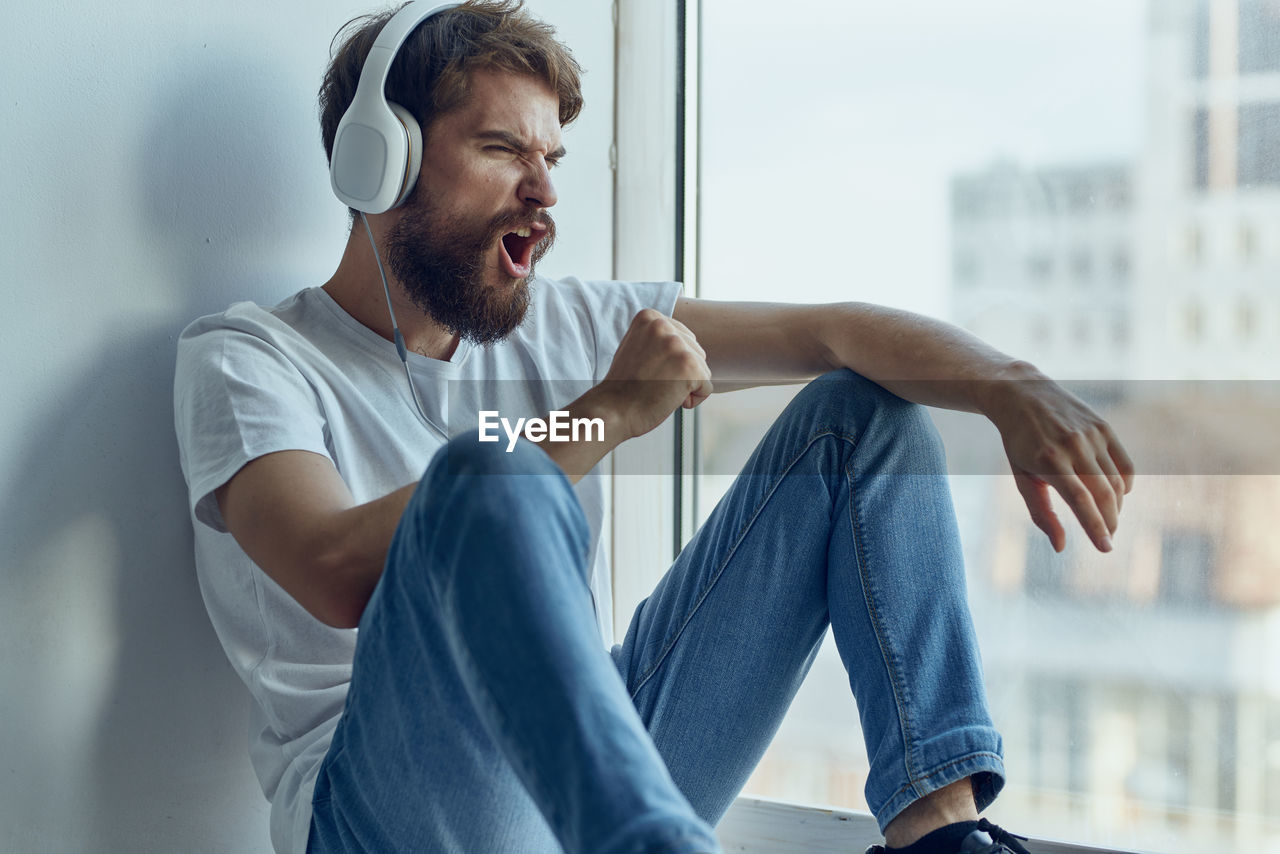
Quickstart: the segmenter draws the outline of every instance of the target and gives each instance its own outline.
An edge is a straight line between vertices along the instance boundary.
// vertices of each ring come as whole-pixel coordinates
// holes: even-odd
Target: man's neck
[[[353,227],[338,267],[323,288],[336,303],[360,323],[390,341],[394,339],[392,322],[377,263],[362,224],[358,219]],[[456,351],[459,339],[457,335],[448,332],[408,299],[399,283],[388,271],[388,285],[395,310],[395,316],[407,348],[429,358],[445,361],[450,360]],[[377,223],[371,223],[377,236]]]

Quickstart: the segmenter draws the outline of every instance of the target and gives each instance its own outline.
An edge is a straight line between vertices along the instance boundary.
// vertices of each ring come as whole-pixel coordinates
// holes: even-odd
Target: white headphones
[[[364,63],[352,103],[343,115],[336,130],[330,162],[331,186],[337,197],[351,208],[367,213],[383,213],[401,204],[413,188],[420,170],[422,150],[422,137],[419,125],[407,109],[386,99],[384,89],[391,65],[401,45],[421,22],[436,14],[460,6],[458,1],[430,7],[415,0],[396,13],[381,30]]]

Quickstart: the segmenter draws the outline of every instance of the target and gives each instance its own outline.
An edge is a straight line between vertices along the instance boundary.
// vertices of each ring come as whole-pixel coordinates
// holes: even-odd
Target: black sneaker
[[[1032,854],[1019,842],[1028,839],[1011,833],[984,819],[979,819],[978,828],[967,835],[957,850],[957,854]],[[876,844],[870,846],[865,850],[865,854],[885,854],[885,846]]]

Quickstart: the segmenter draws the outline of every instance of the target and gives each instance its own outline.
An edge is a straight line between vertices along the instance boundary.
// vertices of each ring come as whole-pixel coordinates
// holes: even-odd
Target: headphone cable
[[[432,421],[426,414],[417,393],[407,361],[407,349],[394,312],[388,284],[380,257],[365,214],[362,210],[360,214],[365,230],[370,242],[381,279],[392,323],[394,343],[403,367],[413,402],[421,419],[447,442],[450,438],[448,434]]]

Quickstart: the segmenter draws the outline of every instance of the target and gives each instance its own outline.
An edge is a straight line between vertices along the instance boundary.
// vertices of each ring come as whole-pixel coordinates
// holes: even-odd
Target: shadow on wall
[[[139,140],[136,163],[119,165],[134,172],[140,198],[138,232],[149,235],[150,246],[125,248],[130,257],[151,255],[153,275],[167,276],[177,294],[175,315],[157,322],[153,306],[139,305],[138,316],[149,318],[134,330],[105,329],[101,356],[73,386],[45,393],[54,404],[32,419],[12,489],[0,497],[0,539],[24,577],[12,581],[19,596],[57,614],[54,628],[25,634],[10,660],[29,672],[13,733],[48,731],[57,703],[79,704],[81,744],[52,744],[38,736],[14,747],[3,768],[24,778],[7,780],[32,823],[22,837],[39,846],[51,834],[93,851],[267,851],[266,805],[249,769],[245,726],[248,695],[232,672],[209,624],[196,584],[190,525],[173,427],[172,388],[177,333],[194,317],[250,296],[261,302],[307,284],[273,269],[300,237],[285,202],[297,188],[314,181],[294,156],[301,145],[261,145],[279,137],[284,93],[266,91],[262,82],[285,77],[229,61],[223,66],[182,70],[157,96],[154,118]],[[68,690],[68,661],[101,671],[87,677],[98,693]],[[102,618],[85,621],[76,616],[76,602]],[[102,259],[102,269],[135,269],[139,266]],[[92,808],[92,816],[78,815],[71,802]],[[92,299],[92,282],[74,289]],[[16,700],[0,700],[7,715]],[[55,576],[38,570],[57,565]]]

